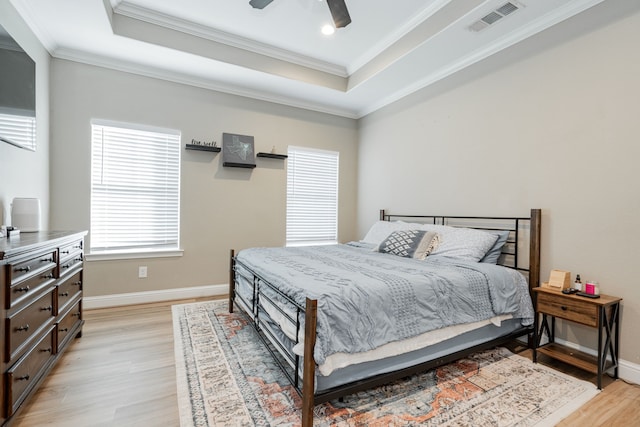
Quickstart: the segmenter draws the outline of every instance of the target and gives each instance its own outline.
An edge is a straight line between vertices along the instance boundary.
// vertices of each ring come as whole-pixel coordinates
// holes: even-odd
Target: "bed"
[[[539,286],[541,210],[532,209],[529,217],[493,217],[393,215],[380,210],[380,219],[361,241],[329,246],[246,249],[230,255],[229,311],[238,307],[248,316],[265,345],[302,398],[302,425],[313,425],[313,409],[315,405],[451,362],[474,352],[526,336],[530,346],[533,329],[532,287]]]

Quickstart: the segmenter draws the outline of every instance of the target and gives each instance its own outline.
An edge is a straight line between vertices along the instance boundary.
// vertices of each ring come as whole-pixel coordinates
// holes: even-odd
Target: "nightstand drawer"
[[[588,301],[581,300],[576,297],[564,297],[561,295],[552,295],[541,292],[537,294],[537,312],[548,314],[558,318],[569,320],[586,325],[596,327],[598,324],[598,306]]]

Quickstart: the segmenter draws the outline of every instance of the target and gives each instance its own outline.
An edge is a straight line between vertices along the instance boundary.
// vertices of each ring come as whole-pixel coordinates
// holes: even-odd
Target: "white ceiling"
[[[537,33],[603,1],[599,0],[530,0],[512,1],[519,9],[479,32],[468,27],[509,0],[345,0],[353,22],[328,37],[320,33],[322,25],[333,22],[326,2],[319,0],[275,0],[263,10],[253,9],[246,0],[10,0],[52,56],[136,73],[240,95],[353,118],[359,118]]]

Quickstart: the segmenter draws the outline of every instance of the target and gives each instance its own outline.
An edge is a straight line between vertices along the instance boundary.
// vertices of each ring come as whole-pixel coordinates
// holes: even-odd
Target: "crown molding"
[[[209,27],[132,4],[124,0],[113,9],[113,13],[163,27],[231,46],[237,48],[312,69],[344,78],[349,77],[345,67],[320,60],[266,44]]]
[[[561,7],[548,14],[541,17],[499,39],[499,40],[469,54],[441,68],[410,85],[385,97],[374,103],[358,111],[358,117],[361,118],[405,97],[437,82],[498,52],[532,36],[600,3],[605,0],[577,0]]]
[[[31,5],[27,2],[10,2],[11,4],[22,18],[38,40],[49,53],[51,56],[58,47],[57,44],[47,31],[38,25],[32,17],[36,16]]]
[[[114,70],[196,87],[257,100],[328,114],[351,119],[359,119],[355,111],[349,109],[330,106],[304,101],[290,97],[268,93],[264,91],[247,89],[247,88],[197,77],[182,73],[178,73],[158,68],[96,55],[70,49],[57,49],[52,57]]]
[[[355,60],[347,67],[347,71],[350,76],[385,51],[391,48],[396,43],[407,35],[426,20],[428,19],[453,0],[434,0],[431,4],[420,13],[415,16],[403,26],[396,31],[390,34],[378,44],[373,46]]]

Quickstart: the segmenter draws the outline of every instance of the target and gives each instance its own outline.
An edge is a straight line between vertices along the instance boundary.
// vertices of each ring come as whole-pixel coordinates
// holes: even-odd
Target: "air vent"
[[[482,18],[481,20],[487,24],[490,25],[494,23],[503,17],[503,16],[496,12],[492,12]]]
[[[496,12],[504,16],[506,16],[510,14],[519,9],[519,7],[512,3],[508,2],[496,10]]]
[[[509,15],[523,7],[522,5],[517,3],[511,2],[507,2],[493,11],[492,11],[484,16],[479,20],[471,24],[468,29],[474,32],[478,32],[490,26],[505,17]]]

